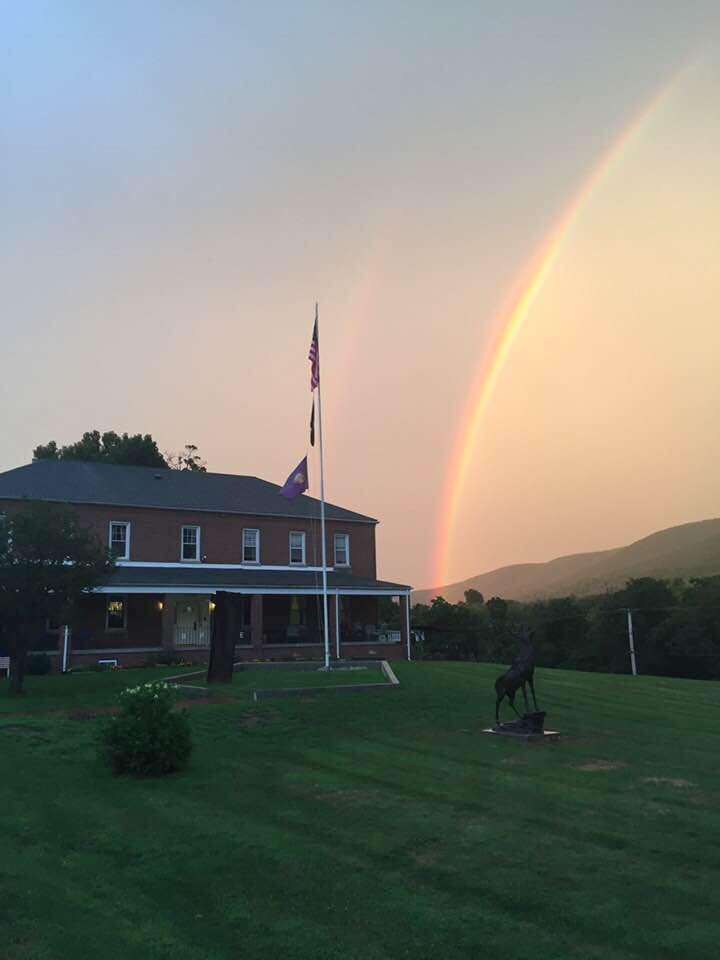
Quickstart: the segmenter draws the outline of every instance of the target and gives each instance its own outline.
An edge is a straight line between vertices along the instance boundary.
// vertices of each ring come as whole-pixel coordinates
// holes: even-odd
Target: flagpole
[[[322,411],[321,396],[321,377],[318,377],[317,391],[318,399],[318,418],[320,465],[321,535],[321,554],[323,589],[323,611],[324,633],[325,668],[328,669],[330,661],[329,642],[328,605],[326,551],[325,514],[324,471],[323,444]],[[319,356],[319,332],[318,305],[316,301],[315,321],[317,330],[318,348]],[[321,364],[318,355],[318,370]]]

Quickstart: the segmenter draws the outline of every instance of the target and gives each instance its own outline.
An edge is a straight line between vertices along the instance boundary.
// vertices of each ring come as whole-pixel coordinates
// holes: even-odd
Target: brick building
[[[109,582],[85,599],[70,632],[69,663],[78,665],[112,658],[125,665],[164,651],[201,659],[209,647],[216,590],[231,594],[229,628],[234,635],[237,659],[319,657],[323,652],[322,587],[319,501],[305,495],[289,500],[279,495],[278,485],[253,477],[69,461],[40,460],[0,474],[0,512],[9,512],[28,499],[71,505],[82,524],[93,530],[114,555],[117,564]],[[409,586],[376,579],[376,519],[326,503],[326,538],[330,645],[333,657],[406,657],[409,629]],[[40,624],[33,646],[60,657],[66,643],[63,624]],[[381,597],[400,598],[401,630],[387,630],[379,620],[378,602]]]

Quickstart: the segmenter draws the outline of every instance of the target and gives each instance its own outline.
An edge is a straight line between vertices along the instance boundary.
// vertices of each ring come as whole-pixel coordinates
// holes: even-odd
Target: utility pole
[[[626,611],[627,615],[627,624],[628,634],[629,650],[630,654],[632,675],[637,677],[637,669],[635,653],[632,616],[632,611],[628,607]]]

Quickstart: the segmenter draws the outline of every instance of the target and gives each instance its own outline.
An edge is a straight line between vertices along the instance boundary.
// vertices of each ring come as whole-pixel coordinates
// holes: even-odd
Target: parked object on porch
[[[234,639],[229,627],[230,610],[229,605],[230,595],[225,591],[218,591],[215,595],[215,607],[213,612],[210,655],[207,676],[207,683],[232,683],[234,656]]]

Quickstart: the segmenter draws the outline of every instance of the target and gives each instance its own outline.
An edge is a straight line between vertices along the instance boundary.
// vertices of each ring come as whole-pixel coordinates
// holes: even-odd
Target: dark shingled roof
[[[117,566],[106,585],[121,592],[125,588],[142,587],[155,588],[160,592],[167,588],[207,588],[208,593],[218,590],[248,588],[260,593],[264,589],[308,589],[322,591],[322,574],[316,571],[287,570],[225,569],[199,564],[183,567],[163,567]],[[328,589],[362,593],[369,590],[380,590],[398,593],[409,591],[410,587],[406,585],[355,576],[346,572],[328,571]]]
[[[69,503],[200,511],[311,519],[319,518],[320,500],[304,495],[289,500],[279,494],[280,486],[255,477],[107,464],[67,460],[39,460],[0,474],[0,499],[30,499]],[[377,523],[375,519],[326,502],[326,519],[347,522]]]

